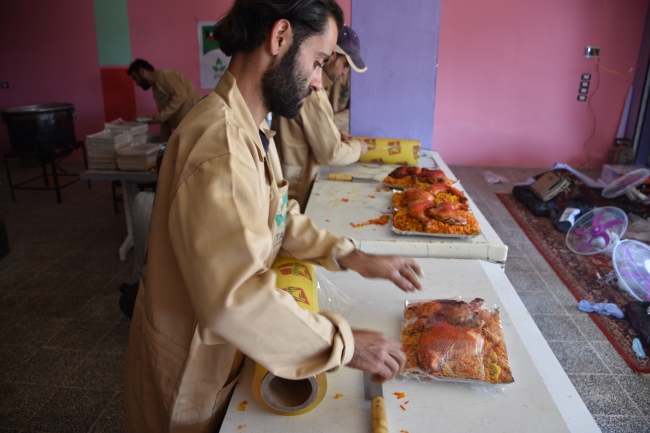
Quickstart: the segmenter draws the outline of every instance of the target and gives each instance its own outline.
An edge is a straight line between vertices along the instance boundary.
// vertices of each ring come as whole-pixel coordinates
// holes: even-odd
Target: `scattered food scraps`
[[[350,224],[353,228],[357,228],[369,225],[379,225],[383,226],[387,224],[390,218],[390,215],[382,215],[380,218],[376,219],[372,219],[368,221],[359,224],[351,223]]]
[[[400,433],[410,433],[406,430],[400,430]]]
[[[384,188],[384,191],[389,191],[392,189],[388,188]]]
[[[405,411],[406,411],[405,407],[402,405],[400,405],[400,408]]]
[[[369,198],[374,199],[377,197],[374,195],[368,195]]]
[[[248,403],[248,401],[244,400],[237,406],[237,410],[240,411],[245,411]]]
[[[403,399],[405,397],[405,393],[401,392],[395,392],[393,393],[397,398],[398,399]]]
[[[336,394],[334,397],[334,399],[338,399],[342,397],[344,395],[342,394]]]
[[[382,189],[380,188],[376,188],[375,192],[376,191],[377,192],[381,192]]]
[[[331,221],[326,219],[326,222],[330,222]]]
[[[347,198],[342,198],[343,203],[344,202],[348,202],[350,200]]]
[[[242,425],[240,425],[238,426],[238,430],[241,430],[246,427],[246,424]]]
[[[318,193],[315,194],[316,196],[320,196],[320,194]]]
[[[404,402],[404,405],[407,405],[410,401],[411,400]]]

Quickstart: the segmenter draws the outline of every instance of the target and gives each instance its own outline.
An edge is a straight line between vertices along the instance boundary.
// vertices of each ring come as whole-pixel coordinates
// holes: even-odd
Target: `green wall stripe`
[[[131,47],[127,7],[126,0],[93,0],[99,57],[99,62],[101,66],[119,65],[128,65],[132,61],[131,54]]]

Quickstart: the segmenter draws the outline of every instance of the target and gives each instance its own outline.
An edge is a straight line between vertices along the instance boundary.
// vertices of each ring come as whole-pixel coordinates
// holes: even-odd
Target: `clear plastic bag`
[[[446,380],[488,384],[502,384],[514,382],[508,360],[498,309],[495,305],[485,305],[483,299],[477,298],[468,303],[459,298],[421,301],[406,301],[401,341],[403,350],[407,356],[407,363],[401,375],[405,378],[414,378],[425,381],[436,380]]]
[[[332,283],[321,273],[317,273],[317,286],[320,311],[333,311],[348,319],[350,314],[356,305],[356,301],[346,294]]]

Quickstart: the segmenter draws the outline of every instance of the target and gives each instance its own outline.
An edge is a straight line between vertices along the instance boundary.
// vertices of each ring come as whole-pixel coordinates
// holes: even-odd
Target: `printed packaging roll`
[[[257,402],[271,412],[282,415],[289,416],[299,415],[310,411],[322,401],[327,391],[327,381],[324,373],[301,380],[288,380],[275,376],[259,364],[255,364],[255,370],[252,384],[253,394]],[[319,312],[316,272],[313,265],[293,259],[286,259],[277,257],[272,267],[277,272],[277,288],[292,295],[300,307],[313,312]]]
[[[353,139],[364,141],[368,146],[368,151],[360,158],[359,162],[375,162],[389,164],[411,165],[412,166],[418,165],[420,156],[421,143],[418,140],[381,138],[353,137]]]

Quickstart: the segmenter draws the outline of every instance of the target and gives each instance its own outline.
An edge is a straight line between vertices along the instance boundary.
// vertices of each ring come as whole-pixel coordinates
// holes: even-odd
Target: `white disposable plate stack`
[[[128,131],[118,130],[110,130],[108,129],[103,131],[86,137],[86,144],[88,152],[88,165],[90,169],[96,169],[113,170],[117,169],[116,154],[117,150],[129,145],[132,141],[132,136]]]
[[[131,171],[147,171],[156,165],[156,160],[158,152],[162,146],[162,143],[147,143],[143,144],[133,144],[117,150],[117,165],[120,170]]]
[[[133,144],[137,145],[146,143],[146,137],[148,130],[148,126],[146,123],[130,122],[125,121],[120,118],[115,120],[107,123],[105,123],[105,128],[109,130],[126,131],[132,135],[133,139]]]

